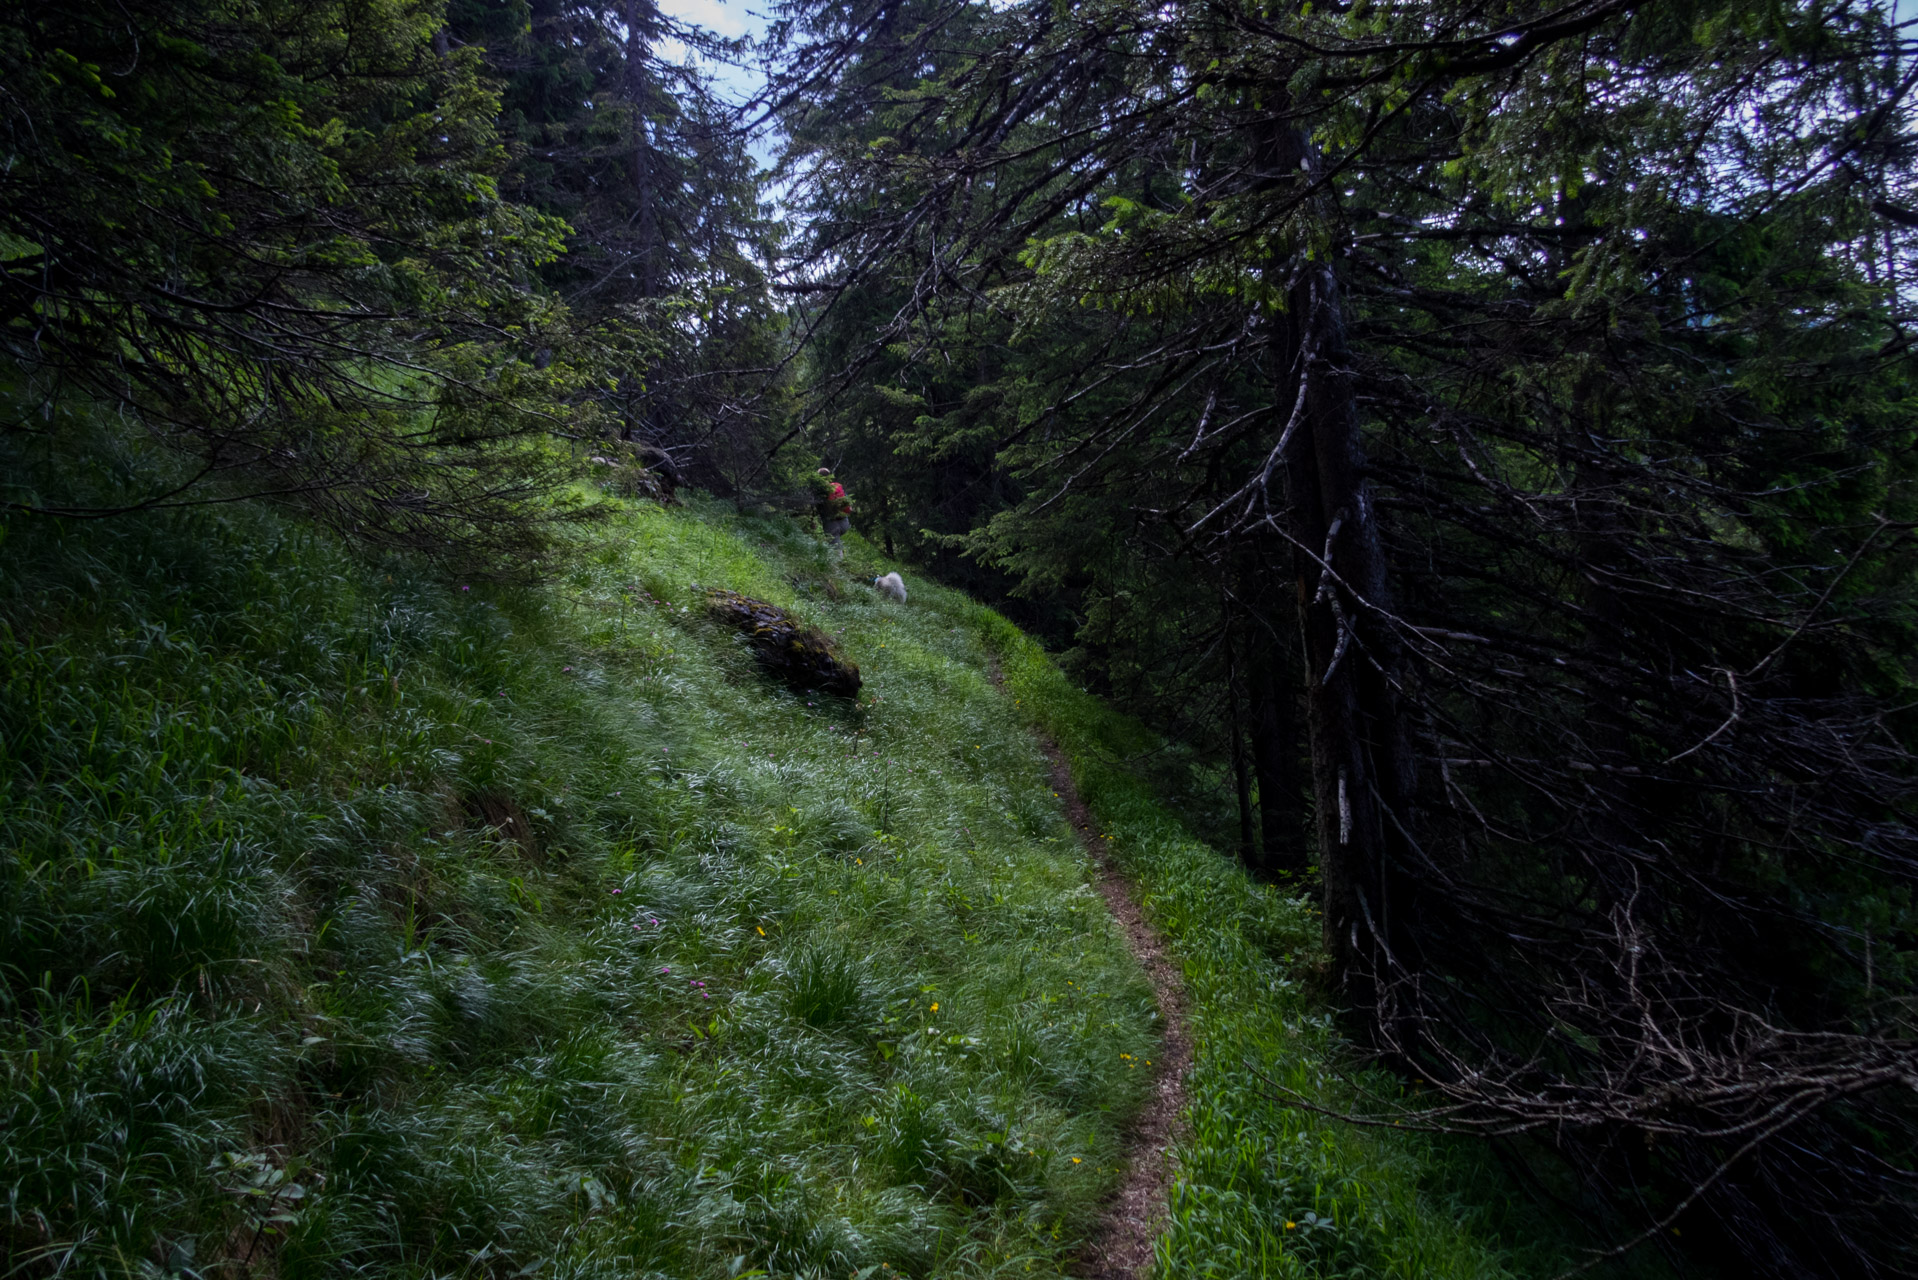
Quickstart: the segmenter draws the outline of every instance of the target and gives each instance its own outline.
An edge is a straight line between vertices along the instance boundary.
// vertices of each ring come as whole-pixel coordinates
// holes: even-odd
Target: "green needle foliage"
[[[639,327],[576,334],[564,307],[535,286],[535,270],[561,252],[565,224],[501,198],[494,177],[507,161],[496,131],[497,96],[480,77],[480,51],[436,49],[443,14],[434,2],[371,0],[254,4],[209,0],[137,0],[127,6],[9,5],[0,22],[0,344],[25,383],[4,419],[8,434],[61,443],[53,407],[65,398],[90,398],[145,426],[149,438],[193,461],[163,484],[151,477],[109,493],[76,492],[59,474],[0,495],[14,508],[85,514],[229,499],[237,492],[299,499],[337,528],[367,541],[495,564],[537,549],[540,525],[568,512],[550,498],[573,460],[547,446],[552,431],[587,428],[597,419],[576,404],[615,357],[650,345]]]

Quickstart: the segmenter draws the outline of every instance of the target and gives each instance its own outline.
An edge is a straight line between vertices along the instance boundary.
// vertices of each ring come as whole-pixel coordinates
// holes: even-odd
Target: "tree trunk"
[[[648,0],[628,0],[623,15],[626,28],[625,66],[624,70],[625,94],[633,112],[633,150],[631,158],[636,205],[635,232],[640,296],[651,298],[659,293],[658,266],[659,212],[648,113],[654,95],[649,76],[651,38],[658,20],[656,7]]]
[[[1229,622],[1225,637],[1225,648],[1227,684],[1228,728],[1231,737],[1230,754],[1235,783],[1239,825],[1239,852],[1241,860],[1248,868],[1256,873],[1264,869],[1258,846],[1255,845],[1251,803],[1251,789],[1245,746],[1245,736],[1241,720],[1241,709],[1244,703],[1244,692],[1238,669],[1236,654],[1237,643]]]
[[[1289,677],[1296,674],[1285,645],[1276,641],[1270,644],[1254,673],[1252,683],[1252,738],[1265,869],[1269,872],[1303,873],[1310,861],[1301,820],[1305,797],[1298,770],[1300,741],[1295,686]]]
[[[1338,982],[1354,1002],[1378,1014],[1381,983],[1405,951],[1392,869],[1411,822],[1412,775],[1393,685],[1400,646],[1379,612],[1389,608],[1386,568],[1368,481],[1345,336],[1339,285],[1330,262],[1296,260],[1286,309],[1273,323],[1281,422],[1296,422],[1284,457],[1286,516],[1297,596],[1323,889],[1325,938]],[[1306,137],[1288,130],[1276,157],[1278,172],[1310,176],[1318,160]]]

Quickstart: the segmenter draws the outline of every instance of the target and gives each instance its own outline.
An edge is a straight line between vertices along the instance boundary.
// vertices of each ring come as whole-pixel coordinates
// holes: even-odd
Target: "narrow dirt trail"
[[[1174,1165],[1169,1149],[1178,1136],[1186,1099],[1186,1076],[1192,1060],[1192,1047],[1184,1020],[1184,984],[1159,935],[1146,920],[1128,882],[1113,864],[1089,810],[1074,786],[1067,760],[1056,744],[1040,739],[1052,766],[1052,782],[1096,867],[1096,885],[1153,987],[1164,1028],[1164,1042],[1152,1061],[1153,1091],[1125,1136],[1126,1177],[1084,1249],[1082,1274],[1092,1280],[1135,1280],[1152,1260],[1154,1243],[1163,1225]]]
[[[1178,1136],[1187,1099],[1186,1077],[1192,1061],[1192,1044],[1185,1024],[1183,980],[1158,934],[1146,920],[1129,882],[1115,866],[1089,809],[1077,791],[1066,756],[1054,742],[1034,730],[1051,765],[1051,783],[1096,867],[1095,883],[1153,988],[1165,1032],[1162,1046],[1152,1059],[1153,1091],[1125,1134],[1125,1177],[1083,1250],[1078,1274],[1090,1280],[1133,1280],[1144,1273],[1153,1256],[1153,1245],[1163,1225],[1175,1166],[1169,1150]],[[994,684],[1003,689],[1002,676],[995,662],[989,673]]]

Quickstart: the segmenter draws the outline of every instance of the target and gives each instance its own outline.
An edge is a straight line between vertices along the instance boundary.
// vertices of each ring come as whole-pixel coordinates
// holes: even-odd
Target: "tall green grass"
[[[742,518],[717,505],[676,512],[634,505],[579,540],[563,578],[539,589],[434,580],[403,561],[367,564],[311,531],[254,508],[148,514],[88,525],[11,518],[0,529],[0,1240],[8,1275],[832,1277],[1060,1275],[1116,1179],[1120,1138],[1158,1034],[1151,995],[1094,890],[1030,729],[1054,736],[1185,971],[1198,1056],[1159,1274],[1166,1277],[1551,1275],[1571,1258],[1474,1149],[1346,1129],[1276,1102],[1266,1079],[1338,1103],[1348,1067],[1330,1014],[1310,989],[1318,930],[1310,905],[1256,884],[1185,832],[1129,763],[1155,745],[1135,723],[1072,688],[1040,650],[990,610],[917,579],[903,607],[861,585],[887,565],[854,536],[842,564],[791,520]],[[700,608],[706,586],[726,586],[791,607],[835,634],[868,678],[858,705],[778,688]]]
[[[986,682],[987,649],[962,598],[923,589],[903,608],[857,585],[792,523],[633,508],[580,544],[569,577],[540,590],[430,580],[402,562],[369,565],[270,513],[241,508],[80,524],[10,519],[0,544],[0,1233],[9,1274],[29,1275],[950,1276],[1056,1274],[1114,1180],[1118,1135],[1144,1084],[1122,1053],[1144,1056],[1156,1034],[1151,996],[1104,911],[1019,713]],[[728,586],[793,606],[838,635],[869,678],[863,706],[795,695],[765,681],[738,640],[701,616],[698,584]]]

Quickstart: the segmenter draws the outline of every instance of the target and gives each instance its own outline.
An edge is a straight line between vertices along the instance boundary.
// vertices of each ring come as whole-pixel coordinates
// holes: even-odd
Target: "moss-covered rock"
[[[708,613],[747,635],[760,662],[792,687],[851,697],[857,694],[862,684],[858,667],[843,657],[829,637],[776,606],[727,589],[715,588],[706,593]]]

